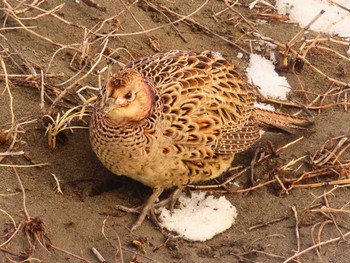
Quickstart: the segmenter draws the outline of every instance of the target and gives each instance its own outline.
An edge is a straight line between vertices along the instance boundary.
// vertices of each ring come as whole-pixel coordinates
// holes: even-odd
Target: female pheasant
[[[90,127],[90,137],[92,148],[102,163],[114,174],[127,176],[153,188],[154,192],[144,206],[139,218],[133,227],[133,231],[141,224],[147,214],[152,211],[154,203],[164,189],[174,187],[182,188],[189,184],[211,179],[217,177],[229,168],[235,153],[244,151],[260,138],[260,131],[263,126],[271,126],[283,129],[291,129],[303,127],[309,123],[307,120],[280,113],[254,108],[256,97],[253,87],[247,83],[244,77],[226,60],[219,54],[208,51],[201,52],[189,51],[171,51],[166,53],[160,53],[133,61],[122,70],[111,76],[106,85],[101,91],[95,104]]]

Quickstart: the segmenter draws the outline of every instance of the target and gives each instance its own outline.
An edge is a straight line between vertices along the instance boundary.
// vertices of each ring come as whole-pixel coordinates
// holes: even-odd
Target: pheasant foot
[[[161,228],[155,212],[155,208],[158,208],[166,206],[168,207],[170,211],[173,211],[176,202],[182,191],[179,189],[174,190],[169,197],[161,201],[156,203],[157,200],[162,193],[164,189],[162,188],[156,188],[153,193],[147,200],[144,205],[133,208],[127,207],[128,206],[117,205],[116,208],[118,210],[129,213],[137,213],[139,214],[138,218],[131,228],[131,231],[135,231],[139,227],[140,227],[143,222],[148,215],[156,225]]]

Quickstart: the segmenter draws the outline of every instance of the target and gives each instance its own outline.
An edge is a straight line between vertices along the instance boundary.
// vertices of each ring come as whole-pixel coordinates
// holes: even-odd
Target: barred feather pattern
[[[107,85],[102,91],[95,105],[90,127],[90,138],[93,150],[104,165],[116,175],[125,175],[154,188],[167,188],[175,186],[181,187],[188,184],[211,179],[218,176],[229,168],[235,153],[244,151],[260,138],[260,130],[258,118],[264,122],[264,114],[259,112],[255,114],[254,104],[256,97],[252,88],[241,74],[226,60],[219,54],[208,51],[201,52],[187,51],[172,51],[164,53],[159,53],[152,56],[137,59],[129,64],[120,72],[113,75]],[[129,72],[137,72],[145,82],[153,95],[154,99],[153,105],[145,118],[138,122],[130,121],[117,122],[105,116],[103,108],[108,95],[106,89],[111,88],[111,83],[128,82],[122,77]]]

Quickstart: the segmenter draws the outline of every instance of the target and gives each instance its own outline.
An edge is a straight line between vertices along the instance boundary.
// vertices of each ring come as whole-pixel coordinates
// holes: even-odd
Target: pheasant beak
[[[127,100],[128,99],[122,98],[117,98],[109,97],[106,101],[104,106],[103,109],[104,113],[107,113],[114,109],[127,106],[129,104]]]
[[[105,103],[103,107],[103,112],[106,113],[110,112],[113,108],[116,108],[116,104],[113,102],[115,102],[114,98],[110,98],[112,97],[108,98],[105,102]]]

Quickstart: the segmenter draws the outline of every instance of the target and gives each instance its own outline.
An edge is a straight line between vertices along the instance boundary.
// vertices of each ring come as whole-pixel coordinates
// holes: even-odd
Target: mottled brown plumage
[[[90,128],[90,138],[93,149],[100,160],[109,170],[118,175],[125,175],[155,189],[157,197],[164,188],[183,187],[189,184],[214,178],[229,168],[235,153],[244,151],[260,138],[260,131],[263,126],[272,126],[281,129],[292,129],[304,126],[308,123],[305,119],[254,108],[256,97],[254,90],[234,67],[219,54],[207,51],[201,53],[192,51],[171,51],[135,60],[111,77],[106,86],[101,92],[95,105]]]

